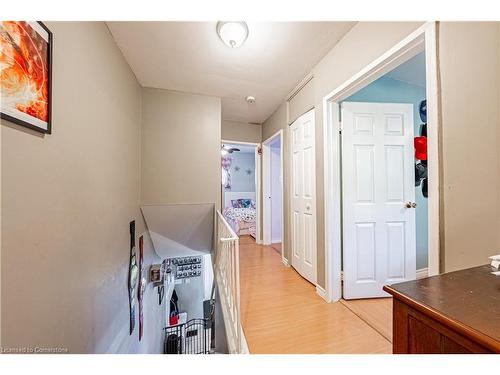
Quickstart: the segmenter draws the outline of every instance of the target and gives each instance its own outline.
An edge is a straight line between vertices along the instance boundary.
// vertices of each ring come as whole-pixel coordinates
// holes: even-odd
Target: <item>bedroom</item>
[[[250,235],[254,240],[257,236],[257,220],[256,187],[258,184],[256,170],[256,160],[258,160],[256,153],[257,144],[232,142],[232,143],[223,142],[221,148],[221,191],[222,213],[227,221],[238,236]]]

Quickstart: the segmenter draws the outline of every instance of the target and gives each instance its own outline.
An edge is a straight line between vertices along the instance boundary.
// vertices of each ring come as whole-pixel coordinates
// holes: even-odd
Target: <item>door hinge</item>
[[[343,123],[341,122],[339,122],[339,134],[341,134],[343,129]]]

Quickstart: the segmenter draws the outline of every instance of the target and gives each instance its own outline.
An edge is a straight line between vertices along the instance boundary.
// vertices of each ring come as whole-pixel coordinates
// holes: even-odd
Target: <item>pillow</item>
[[[231,200],[231,204],[233,208],[239,208],[240,206],[239,200]]]
[[[249,199],[238,199],[239,203],[239,207],[242,208],[251,208],[251,200]]]
[[[254,200],[251,200],[251,208],[255,209],[256,208],[256,204]]]

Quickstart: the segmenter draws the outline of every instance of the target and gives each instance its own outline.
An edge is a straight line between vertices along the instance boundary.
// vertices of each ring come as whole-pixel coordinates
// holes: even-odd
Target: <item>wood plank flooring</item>
[[[281,256],[282,248],[282,243],[272,243],[270,246]]]
[[[392,342],[392,298],[375,298],[373,299],[343,300],[341,302],[369,325],[391,342]]]
[[[274,353],[278,354],[297,353],[391,353],[391,343],[340,302],[328,304],[316,294],[315,287],[304,279],[291,267],[286,267],[282,264],[280,255],[270,246],[257,245],[252,238],[243,235],[240,239],[240,266],[241,306],[242,324],[249,348],[251,353]]]

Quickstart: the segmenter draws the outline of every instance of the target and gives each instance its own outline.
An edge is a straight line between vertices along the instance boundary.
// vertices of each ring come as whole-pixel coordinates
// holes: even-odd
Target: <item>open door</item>
[[[416,269],[415,179],[413,147],[414,128],[412,104],[372,103],[344,102],[341,107],[342,121],[342,178],[343,200],[343,253],[344,275],[343,294],[345,299],[351,299],[390,296],[382,290],[383,285],[415,279]]]

